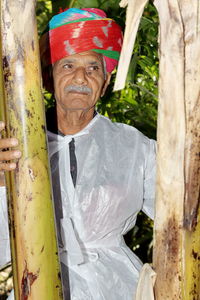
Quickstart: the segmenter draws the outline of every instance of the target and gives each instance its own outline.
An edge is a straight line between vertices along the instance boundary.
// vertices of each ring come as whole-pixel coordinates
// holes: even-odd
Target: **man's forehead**
[[[103,64],[103,56],[100,54],[93,51],[87,51],[83,52],[75,54],[68,56],[65,57],[60,60],[60,62],[75,62],[83,59],[89,63],[92,64],[99,63]]]

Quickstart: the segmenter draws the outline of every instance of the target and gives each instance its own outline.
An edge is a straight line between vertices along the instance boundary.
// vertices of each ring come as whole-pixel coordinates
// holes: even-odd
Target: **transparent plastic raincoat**
[[[97,114],[83,130],[74,135],[63,136],[48,132],[49,152],[53,185],[61,263],[68,266],[71,300],[134,300],[139,273],[142,264],[135,254],[126,246],[122,236],[134,226],[138,212],[142,210],[153,219],[155,184],[155,142],[149,139],[133,127],[119,123],[113,123],[107,118]],[[0,222],[0,263],[2,264],[9,260],[9,250],[6,214],[5,199],[1,199]],[[75,144],[75,150],[77,162],[77,179],[75,188],[73,183],[70,171],[70,165],[69,144],[73,137]]]

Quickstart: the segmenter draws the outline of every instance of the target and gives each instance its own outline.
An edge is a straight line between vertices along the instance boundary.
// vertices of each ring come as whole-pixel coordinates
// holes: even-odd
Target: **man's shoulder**
[[[118,151],[126,153],[132,157],[133,153],[139,157],[146,157],[146,154],[155,151],[155,141],[151,139],[146,136],[136,128],[127,124],[112,121],[108,118],[100,115],[100,121],[94,138],[103,143],[109,147],[109,144],[112,149],[115,144],[114,151]]]
[[[104,127],[104,130],[109,132],[115,135],[115,134],[119,136],[123,137],[126,139],[128,139],[132,137],[140,139],[146,141],[144,140],[149,140],[149,138],[143,134],[143,133],[133,126],[129,125],[124,123],[118,122],[113,121],[107,117],[100,115],[101,124],[98,125],[102,127],[102,130]]]

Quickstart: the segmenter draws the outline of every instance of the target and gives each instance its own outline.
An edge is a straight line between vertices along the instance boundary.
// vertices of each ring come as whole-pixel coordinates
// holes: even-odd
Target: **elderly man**
[[[142,209],[148,216],[153,217],[154,188],[155,180],[155,157],[154,142],[146,137],[135,128],[119,123],[112,123],[109,119],[98,114],[95,109],[96,102],[104,93],[109,83],[112,70],[117,64],[122,41],[122,36],[120,28],[113,20],[107,18],[103,11],[96,9],[69,9],[53,17],[49,24],[49,31],[41,38],[41,55],[44,72],[52,65],[52,73],[54,84],[54,93],[56,101],[56,112],[50,115],[48,136],[49,154],[51,166],[57,228],[65,299],[70,295],[70,299],[91,300],[130,300],[134,299],[141,263],[131,250],[125,244],[123,235],[134,226],[138,212]],[[0,216],[0,248],[4,254],[1,258],[1,265],[9,260],[9,252],[4,250],[8,248],[6,203],[2,186],[0,203],[1,207]],[[20,157],[19,151],[0,151],[0,166],[3,171],[14,169],[15,165],[12,160]],[[1,139],[0,144],[1,149],[16,146],[16,139]],[[44,82],[48,87],[51,77],[44,76]]]

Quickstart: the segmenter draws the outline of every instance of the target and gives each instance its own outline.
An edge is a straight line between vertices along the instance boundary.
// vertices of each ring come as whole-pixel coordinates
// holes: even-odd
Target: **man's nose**
[[[74,83],[78,84],[79,85],[83,85],[87,84],[87,75],[84,67],[80,67],[76,69],[74,75],[73,79]]]

